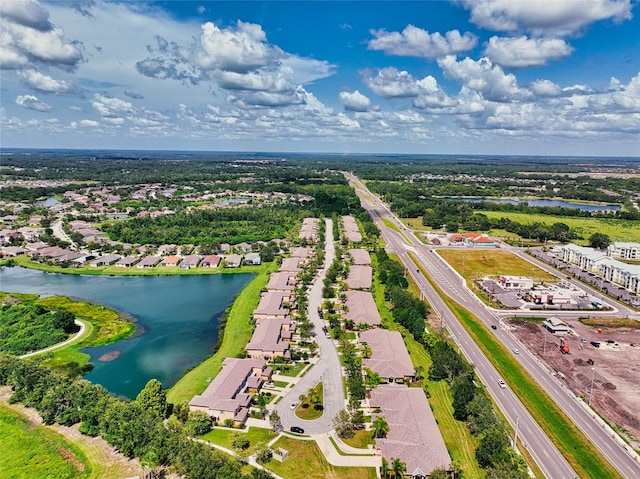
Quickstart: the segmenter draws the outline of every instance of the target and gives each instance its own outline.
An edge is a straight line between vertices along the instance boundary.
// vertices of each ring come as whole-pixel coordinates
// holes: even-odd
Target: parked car
[[[519,350],[516,348],[515,348],[512,350],[514,354],[519,354]]]
[[[299,402],[293,402],[292,404],[291,402],[290,408],[293,409],[294,409],[298,406]]]
[[[497,326],[495,325],[491,325],[491,327],[493,330],[497,330]]]
[[[301,428],[297,426],[292,426],[290,429],[291,432],[298,434],[304,434],[304,429]]]
[[[506,383],[501,379],[499,379],[498,382],[500,388],[505,389],[506,387]]]

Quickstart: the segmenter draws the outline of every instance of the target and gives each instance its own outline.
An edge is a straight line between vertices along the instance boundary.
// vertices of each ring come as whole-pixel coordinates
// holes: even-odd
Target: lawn
[[[89,478],[93,477],[92,468],[83,452],[73,445],[66,441],[64,437],[45,427],[34,427],[25,419],[21,416],[0,405],[0,451],[2,451],[2,460],[0,460],[0,476],[4,479],[26,479],[37,478],[42,479]]]
[[[308,365],[303,362],[295,362],[292,364],[272,364],[271,366],[276,374],[286,376],[295,377]]]
[[[254,453],[257,449],[266,445],[271,440],[276,437],[276,433],[275,433],[269,429],[254,427],[250,427],[247,432],[236,431],[224,428],[216,428],[204,435],[198,438],[221,446],[229,449],[233,449],[232,445],[232,441],[234,434],[241,434],[249,440],[250,444],[248,451],[249,454]]]
[[[640,222],[636,221],[601,218],[587,218],[577,217],[555,216],[515,212],[483,211],[477,213],[484,213],[489,219],[505,217],[522,224],[530,224],[536,222],[544,223],[550,226],[554,223],[560,222],[568,226],[584,239],[578,242],[586,245],[589,237],[594,233],[603,232],[609,236],[612,241],[640,242]]]
[[[561,452],[580,477],[591,478],[620,478],[619,474],[591,444],[588,440],[566,416],[554,402],[501,343],[495,340],[489,329],[481,323],[467,310],[443,294],[441,290],[429,279],[448,306],[454,313],[503,378],[507,381],[512,389],[544,431]]]
[[[469,282],[485,276],[497,277],[501,275],[508,275],[533,277],[535,281],[558,282],[558,278],[543,270],[531,263],[510,252],[492,249],[488,250],[467,249],[451,250],[442,249],[437,251],[440,256]]]
[[[323,384],[321,381],[307,394],[296,409],[294,414],[299,418],[305,420],[315,420],[321,417],[323,413],[322,406],[323,408]],[[319,405],[319,409],[315,408]]]
[[[207,378],[216,376],[221,369],[223,360],[228,357],[237,357],[243,353],[246,345],[252,337],[253,328],[249,321],[259,302],[262,289],[266,286],[269,278],[269,272],[273,271],[279,266],[274,262],[262,264],[259,273],[243,290],[236,298],[230,308],[225,318],[224,329],[221,334],[220,346],[214,354],[184,375],[167,393],[168,401],[175,404],[188,401],[195,395],[203,392],[208,385]]]
[[[282,463],[272,459],[265,467],[286,479],[297,479],[301,478],[310,479],[376,479],[376,473],[375,468],[353,467],[338,467],[330,465],[326,460],[315,441],[305,440],[299,440],[283,437],[274,444],[273,449],[281,447],[289,452],[288,458]]]
[[[375,442],[372,436],[372,430],[354,430],[354,436],[350,438],[342,438],[342,441],[350,446],[361,449],[368,450],[368,445],[374,445]],[[337,451],[341,450],[336,446]]]

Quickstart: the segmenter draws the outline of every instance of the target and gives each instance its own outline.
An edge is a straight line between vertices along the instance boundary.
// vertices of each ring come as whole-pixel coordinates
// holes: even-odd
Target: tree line
[[[10,386],[13,391],[9,401],[37,409],[46,425],[56,423],[68,426],[79,423],[79,432],[91,436],[101,436],[121,453],[130,458],[139,458],[143,463],[153,467],[168,468],[189,479],[265,479],[273,476],[264,471],[255,469],[248,473],[243,472],[243,464],[236,459],[190,439],[187,434],[207,432],[211,427],[210,419],[203,413],[191,413],[186,405],[174,405],[167,403],[165,393],[157,380],[151,380],[133,401],[124,400],[113,396],[101,386],[56,372],[34,360],[20,360],[3,352],[0,356],[0,385]]]

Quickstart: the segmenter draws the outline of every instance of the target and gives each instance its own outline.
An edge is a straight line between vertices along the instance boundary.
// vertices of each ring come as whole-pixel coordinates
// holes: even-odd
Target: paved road
[[[332,422],[338,411],[345,407],[345,402],[342,385],[342,369],[337,351],[334,342],[322,333],[323,321],[318,314],[318,309],[321,305],[323,283],[327,270],[334,260],[335,256],[332,219],[325,219],[325,261],[309,291],[308,314],[315,327],[316,340],[319,348],[319,360],[297,383],[279,403],[276,407],[284,428],[288,430],[293,425],[304,428],[306,434],[320,434],[325,433],[333,429]],[[299,401],[299,396],[305,394],[319,382],[323,382],[324,400],[324,409],[323,414],[318,420],[308,421],[299,419],[291,407],[292,403]]]
[[[40,350],[25,354],[20,356],[20,358],[25,358],[40,354],[59,349],[72,343],[79,339],[85,331],[86,327],[85,323],[74,319],[74,323],[80,327],[80,330],[73,336],[65,341]]]
[[[77,246],[67,234],[64,230],[62,224],[62,219],[58,219],[51,224],[53,236],[63,241],[67,242],[74,248]]]
[[[418,285],[457,341],[460,349],[475,366],[477,373],[513,427],[519,424],[519,436],[547,477],[554,478],[575,478],[576,474],[509,388],[501,389],[498,385],[498,373],[423,276],[416,268],[408,252],[413,252],[425,268],[446,294],[471,311],[487,325],[501,325],[500,320],[496,314],[488,309],[466,286],[462,278],[428,246],[423,244],[375,197],[355,177],[347,175],[360,197],[363,205],[370,213],[380,228],[389,250],[397,253]],[[572,393],[555,379],[541,362],[527,352],[515,356],[536,380],[614,466],[626,478],[636,478],[640,473],[640,465],[635,454],[625,448],[624,443],[607,427]],[[508,349],[521,347],[513,335],[500,327],[495,333]],[[405,234],[399,234],[382,222],[382,218],[389,220]]]

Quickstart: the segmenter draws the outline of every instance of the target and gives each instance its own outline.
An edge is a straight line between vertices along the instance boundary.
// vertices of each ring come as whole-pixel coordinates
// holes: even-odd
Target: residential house
[[[116,267],[127,268],[128,268],[132,267],[140,262],[140,258],[139,258],[135,256],[123,256],[115,265]]]
[[[296,273],[302,271],[304,263],[304,259],[295,257],[288,258],[283,258],[280,266],[279,271],[283,272]]]
[[[278,272],[274,272],[270,277],[266,287],[267,291],[277,292],[290,293],[294,290],[297,283],[297,278],[295,274],[289,272],[283,271]]]
[[[109,254],[111,255],[106,255],[95,259],[89,262],[92,267],[96,267],[109,266],[114,264],[120,260],[121,256],[116,254]]]
[[[359,341],[368,345],[371,351],[371,357],[363,359],[363,367],[368,369],[378,374],[381,379],[389,383],[395,382],[412,381],[415,377],[415,370],[400,332],[396,331],[391,331],[379,328],[358,332]]]
[[[182,269],[189,269],[197,267],[200,262],[202,258],[202,256],[198,255],[189,255],[183,257],[179,267]]]
[[[160,263],[162,259],[160,257],[156,256],[148,256],[144,258],[136,265],[136,267],[141,269],[146,268],[153,268]]]
[[[370,289],[372,282],[372,267],[363,265],[351,265],[349,269],[348,275],[345,281],[350,289]]]
[[[271,379],[272,370],[266,366],[266,361],[257,359],[225,358],[222,369],[201,395],[195,395],[189,403],[190,410],[204,412],[220,425],[227,420],[233,421],[235,425],[240,425],[245,423],[249,416],[249,410],[252,398],[251,390],[257,393],[263,383]]]
[[[368,251],[364,249],[349,249],[348,252],[349,256],[352,258],[353,264],[358,265],[371,265],[371,258]]]
[[[176,255],[171,255],[173,256],[168,256],[162,259],[161,264],[162,267],[176,267],[181,263],[182,259],[182,258]]]
[[[224,267],[227,268],[236,268],[240,266],[242,261],[242,256],[237,254],[230,254],[225,257],[224,262]]]
[[[248,357],[269,360],[275,357],[282,357],[289,358],[289,344],[293,329],[291,321],[288,319],[263,319],[258,321],[250,341],[245,347]]]
[[[386,437],[375,439],[375,447],[381,456],[391,463],[393,458],[399,458],[406,466],[405,477],[416,479],[425,479],[429,477],[434,469],[450,469],[451,459],[424,392],[422,388],[409,388],[403,385],[393,384],[385,384],[371,390],[368,402],[372,410],[381,409],[381,413],[374,413],[373,417],[382,416],[389,427]]]
[[[244,257],[244,261],[246,265],[260,265],[261,263],[261,259],[260,254],[255,252],[250,252],[252,253],[247,253]]]
[[[293,297],[290,293],[274,292],[268,291],[263,293],[257,308],[253,311],[253,316],[256,320],[277,318],[278,319],[284,319],[288,318],[289,312],[293,303]]]
[[[353,321],[355,326],[362,324],[372,327],[377,327],[381,325],[381,319],[371,292],[352,290],[345,292],[347,311],[342,314],[343,318],[349,320]]]
[[[222,257],[217,255],[205,255],[201,263],[201,267],[206,268],[218,267],[221,263]]]

